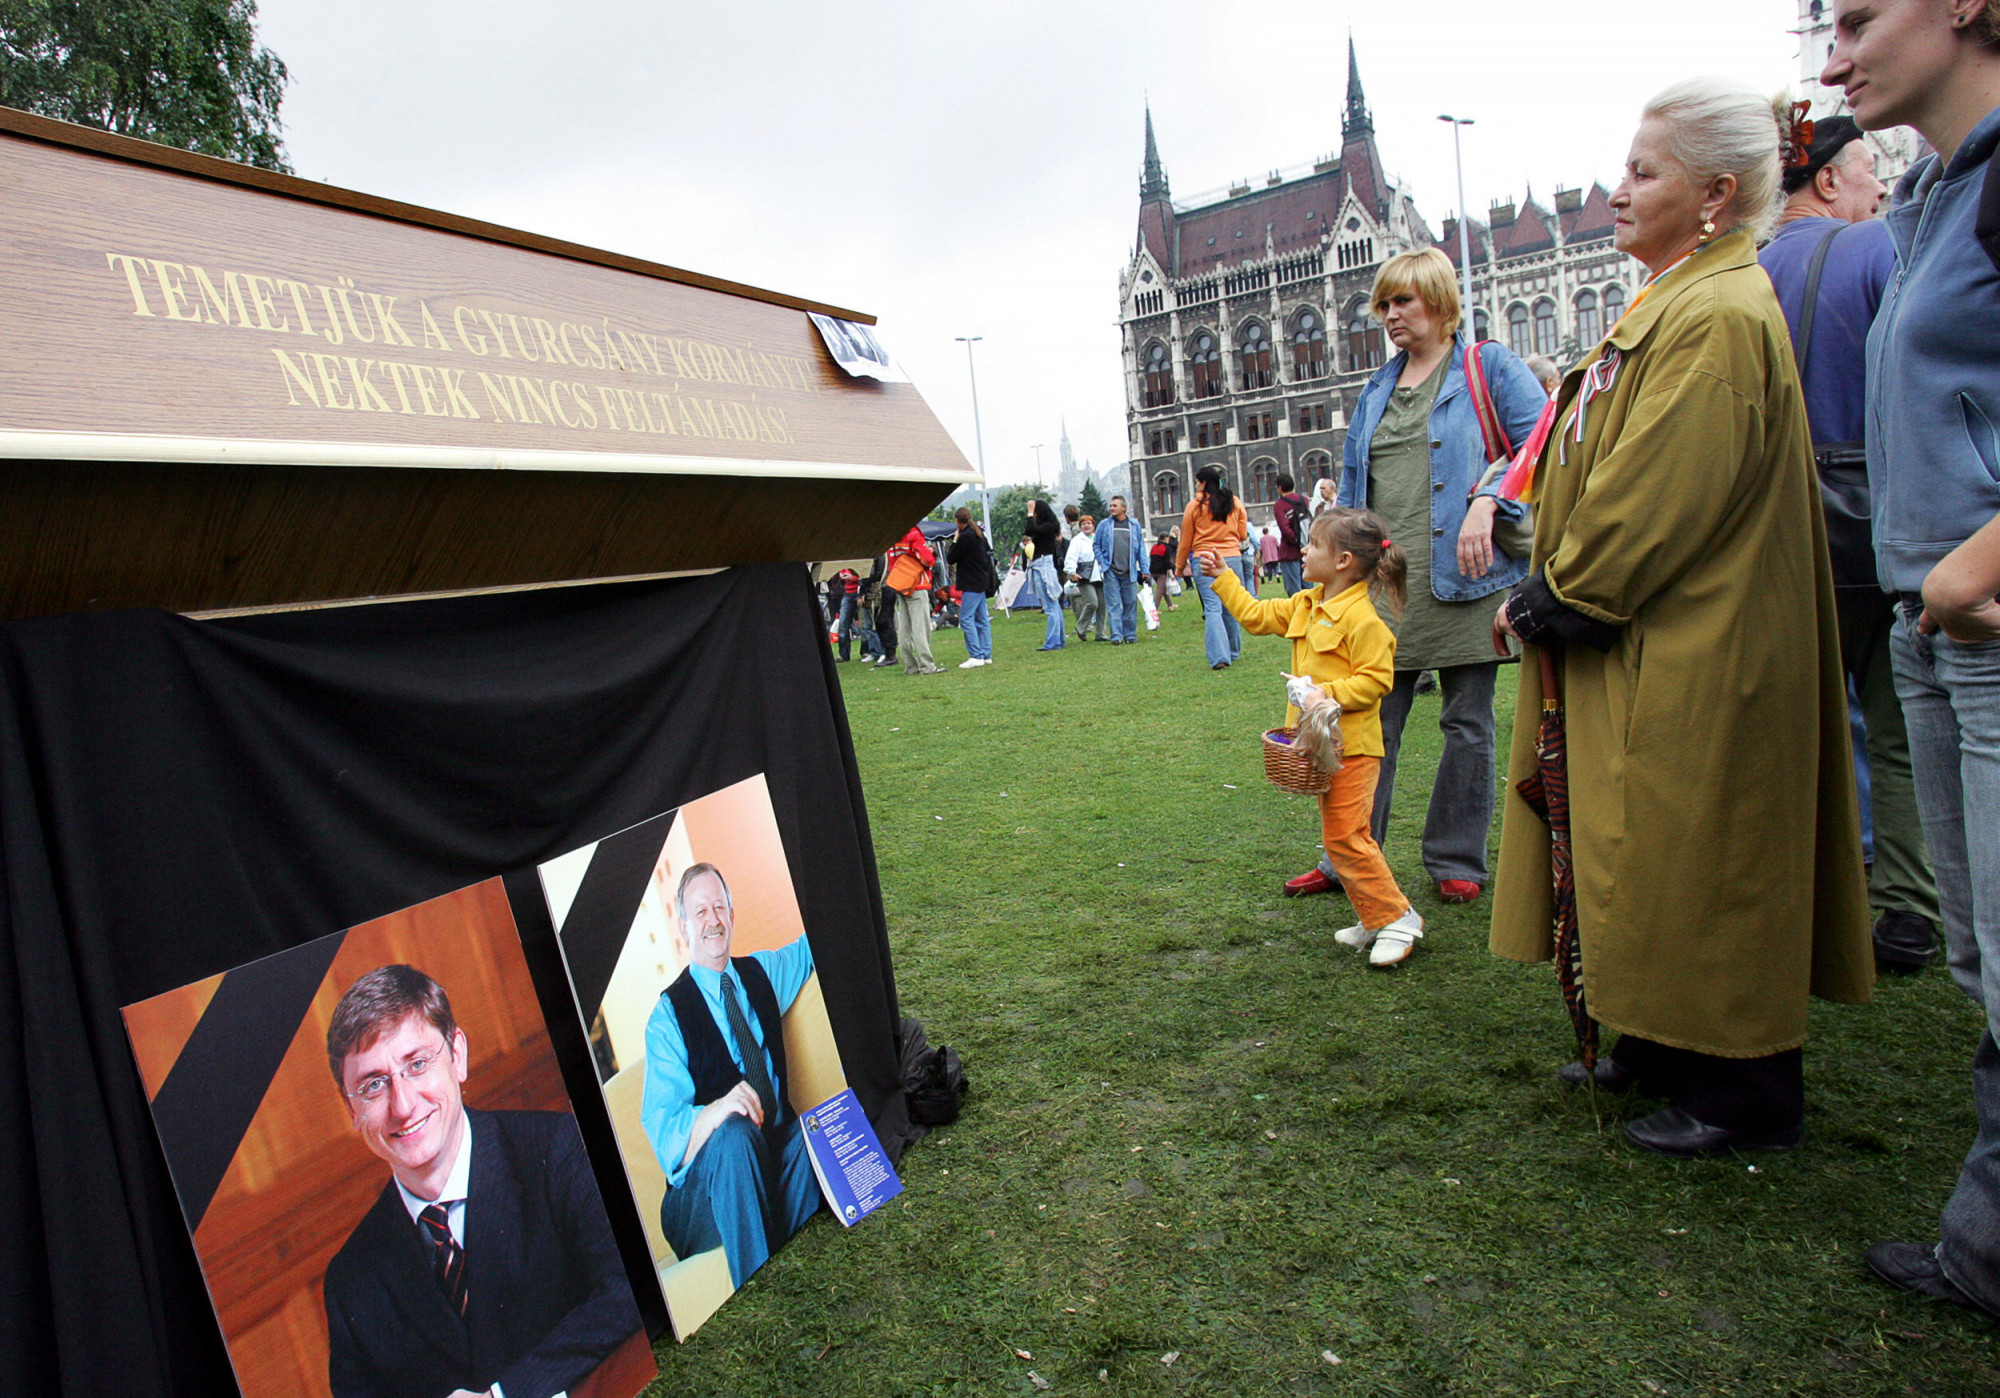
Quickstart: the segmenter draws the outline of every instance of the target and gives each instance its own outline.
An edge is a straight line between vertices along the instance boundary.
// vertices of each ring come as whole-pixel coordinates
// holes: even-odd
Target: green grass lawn
[[[1552,1074],[1574,1049],[1551,969],[1497,961],[1486,951],[1486,904],[1441,906],[1422,871],[1416,843],[1438,745],[1436,696],[1419,699],[1408,736],[1389,861],[1430,926],[1410,961],[1383,973],[1331,939],[1351,911],[1341,897],[1283,900],[1278,885],[1317,856],[1317,809],[1263,782],[1256,733],[1281,718],[1284,641],[1248,637],[1241,665],[1209,672],[1192,597],[1134,648],[1082,644],[1039,655],[1040,618],[996,621],[994,666],[930,677],[839,666],[873,826],[903,1009],[962,1052],[975,1088],[963,1117],[904,1156],[902,1197],[852,1231],[818,1218],[686,1345],[662,1344],[660,1394],[962,1395],[1055,1394],[2000,1394],[2000,1332],[1971,1314],[1893,1292],[1864,1275],[1862,1249],[1886,1237],[1929,1237],[1973,1130],[1968,1067],[1979,1018],[1939,970],[1883,983],[1872,1007],[1814,1006],[1807,1054],[1808,1144],[1796,1153],[1677,1163],[1631,1150],[1617,1127],[1651,1105],[1605,1099],[1603,1122]],[[933,638],[940,664],[965,658],[957,631]],[[1503,733],[1514,698],[1511,669],[1502,678]]]

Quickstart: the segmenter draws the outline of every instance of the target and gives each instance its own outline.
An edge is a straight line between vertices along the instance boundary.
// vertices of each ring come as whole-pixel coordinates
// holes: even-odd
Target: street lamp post
[[[971,383],[972,403],[975,421],[975,443],[978,464],[981,476],[982,510],[983,529],[990,540],[991,534],[990,505],[991,488],[985,478],[986,474],[983,457],[983,435],[981,430],[976,387],[976,369],[974,365],[973,345],[984,337],[974,336],[970,337],[955,337],[958,342],[967,344],[969,378]]]
[[[1030,446],[1035,453],[1036,465],[1036,482],[1038,489],[1042,484],[1042,470],[1039,452],[1045,444],[1037,443]]]
[[[1477,338],[1477,322],[1472,296],[1472,274],[1470,258],[1469,223],[1466,206],[1460,131],[1463,126],[1474,124],[1474,118],[1458,118],[1444,113],[1438,119],[1453,126],[1454,148],[1457,171],[1459,214],[1458,222],[1461,257],[1462,291],[1465,318],[1469,338]]]

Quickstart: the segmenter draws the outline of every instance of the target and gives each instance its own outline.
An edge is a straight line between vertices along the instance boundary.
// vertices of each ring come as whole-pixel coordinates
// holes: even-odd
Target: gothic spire
[[[1361,136],[1373,134],[1372,115],[1366,106],[1353,39],[1350,33],[1349,42],[1349,68],[1346,106],[1342,124],[1343,140],[1352,140]]]
[[[1148,103],[1145,115],[1145,151],[1141,190],[1141,202],[1164,201],[1169,199],[1169,186],[1158,152]]]

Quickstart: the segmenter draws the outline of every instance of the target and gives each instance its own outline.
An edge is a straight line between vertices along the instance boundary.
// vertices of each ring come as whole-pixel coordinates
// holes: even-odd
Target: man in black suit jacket
[[[340,1000],[328,1032],[328,1059],[359,1134],[393,1177],[329,1265],[325,1280],[330,1386],[336,1398],[549,1398],[582,1380],[642,1326],[574,1120],[562,1112],[477,1112],[462,1105],[468,1047],[442,988],[421,971],[400,965],[381,967],[358,980]]]

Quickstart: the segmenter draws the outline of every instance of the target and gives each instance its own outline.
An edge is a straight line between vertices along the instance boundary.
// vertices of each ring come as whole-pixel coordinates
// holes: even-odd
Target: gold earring
[[[1712,218],[1704,218],[1701,227],[1701,241],[1705,243],[1714,237],[1716,231]]]

